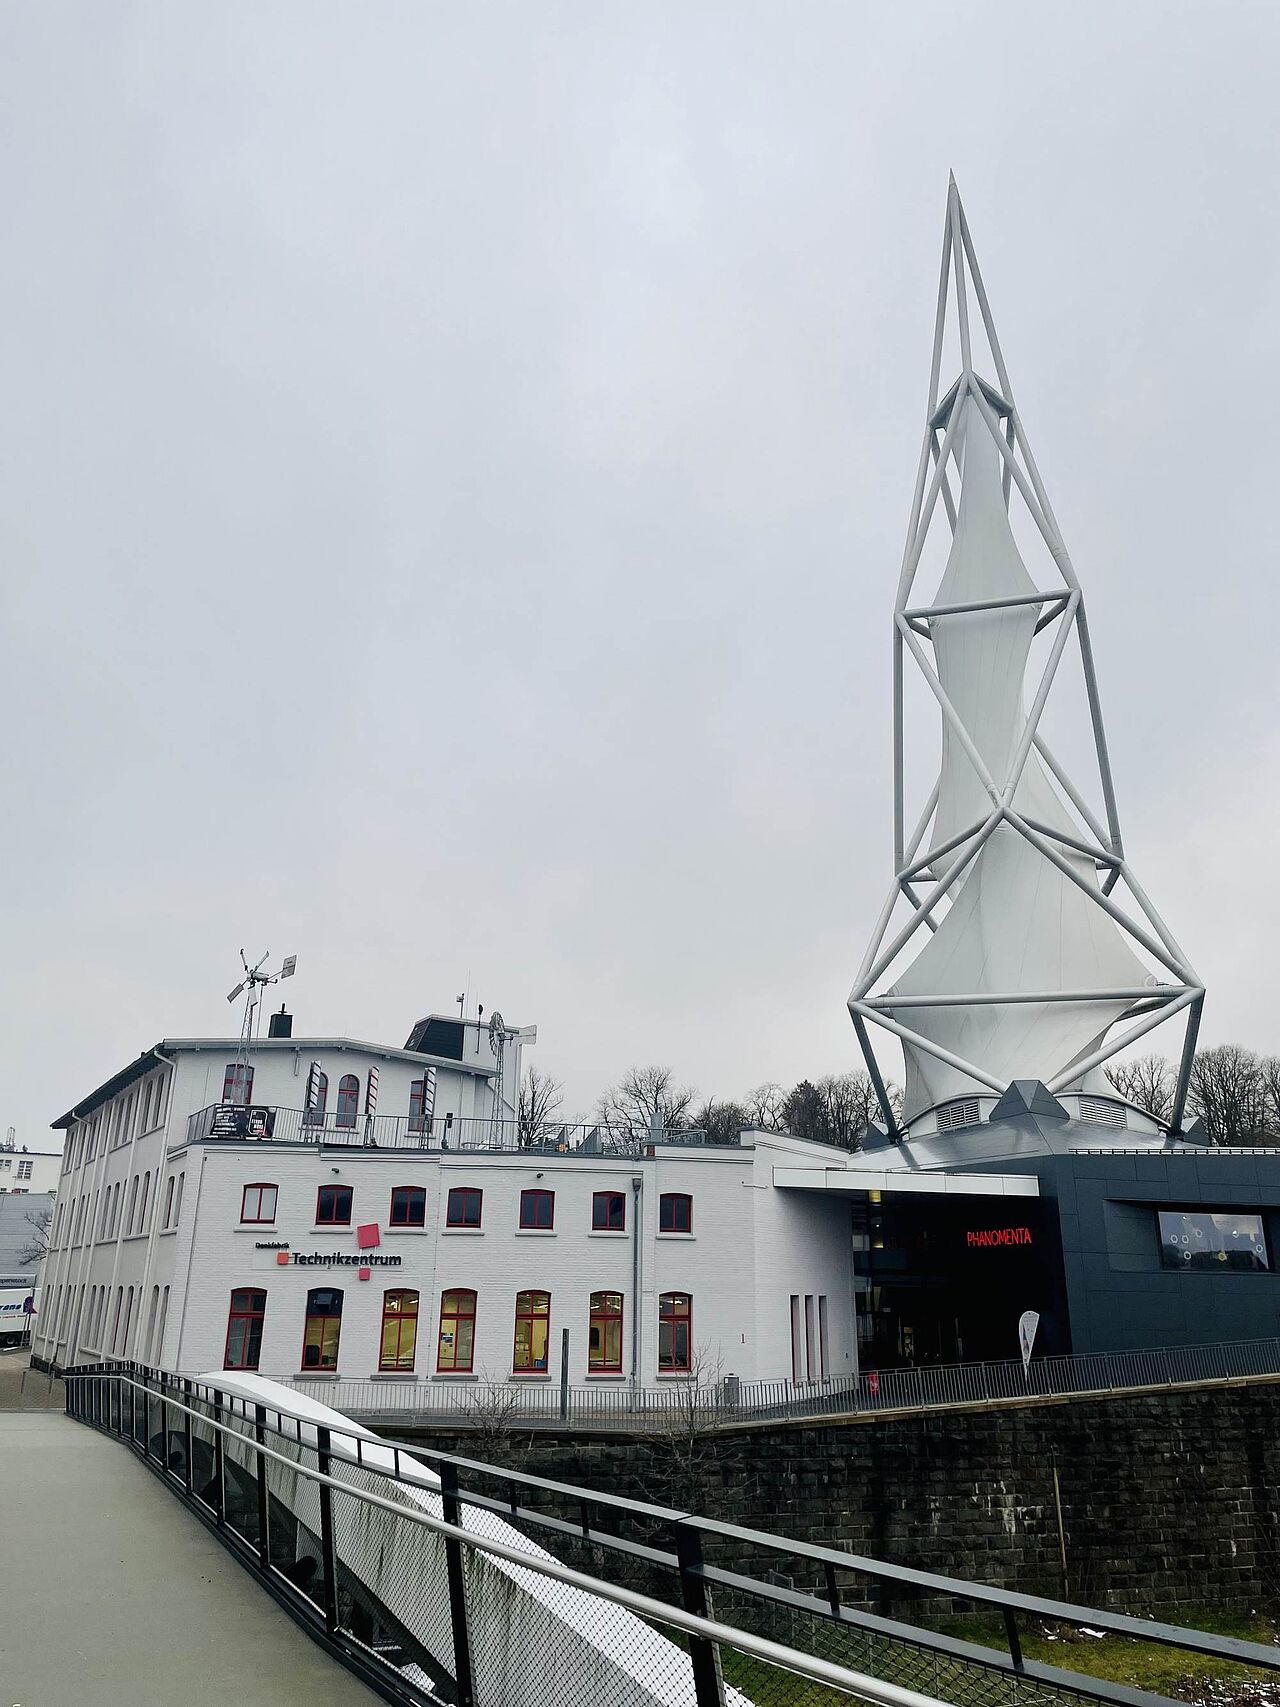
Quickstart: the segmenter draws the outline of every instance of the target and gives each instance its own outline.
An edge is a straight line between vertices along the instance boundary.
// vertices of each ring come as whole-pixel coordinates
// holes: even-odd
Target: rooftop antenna
[[[263,970],[269,957],[269,951],[265,952],[256,965],[250,967],[243,947],[240,954],[245,976],[227,996],[228,1003],[234,1003],[242,994],[247,992],[236,1063],[238,1068],[244,1064],[255,1034],[255,1016],[259,1014],[260,993],[263,988],[295,975],[297,955],[286,956],[277,972],[269,973]],[[236,1079],[240,1080],[244,1076],[237,1072]]]

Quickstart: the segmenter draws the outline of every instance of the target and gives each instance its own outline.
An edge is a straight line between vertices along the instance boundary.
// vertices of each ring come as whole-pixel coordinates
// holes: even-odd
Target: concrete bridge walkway
[[[228,1707],[371,1707],[379,1699],[315,1645],[126,1448],[52,1409],[0,1409],[0,1707],[69,1707],[76,1702],[147,1707]],[[30,1383],[48,1405],[46,1382],[32,1375]],[[11,1370],[5,1369],[0,1403],[9,1396]]]

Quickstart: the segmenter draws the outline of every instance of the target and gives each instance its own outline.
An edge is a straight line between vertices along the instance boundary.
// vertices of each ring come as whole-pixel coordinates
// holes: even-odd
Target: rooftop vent
[[[952,1100],[939,1106],[936,1115],[937,1130],[940,1132],[949,1131],[978,1124],[980,1117],[979,1101],[977,1097],[966,1097]]]
[[[269,1016],[269,1038],[289,1038],[292,1034],[292,1016],[282,1003],[281,1009]]]
[[[1127,1112],[1123,1105],[1106,1098],[1082,1095],[1079,1100],[1079,1113],[1082,1121],[1114,1129],[1128,1129]]]

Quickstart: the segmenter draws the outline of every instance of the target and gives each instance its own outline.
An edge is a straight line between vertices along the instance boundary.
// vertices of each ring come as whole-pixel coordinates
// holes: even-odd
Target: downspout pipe
[[[634,1394],[639,1391],[639,1365],[642,1324],[641,1291],[642,1268],[641,1263],[641,1243],[643,1231],[643,1176],[635,1174],[632,1178],[633,1202],[633,1260],[632,1291],[633,1303],[630,1383]]]

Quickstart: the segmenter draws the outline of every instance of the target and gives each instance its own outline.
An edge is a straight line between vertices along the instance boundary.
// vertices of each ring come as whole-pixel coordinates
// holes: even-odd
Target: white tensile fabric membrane
[[[907,995],[1141,987],[1148,974],[1116,924],[1016,830],[1002,823],[968,867],[937,932],[888,994]],[[1037,604],[929,619],[938,677],[996,784],[1003,786],[1026,724],[1024,689],[1032,636],[1043,606]],[[980,1005],[892,1010],[895,1020],[991,1073],[1003,1086],[1016,1077],[1047,1080],[1097,1047],[1106,1031],[1132,1003],[1119,1002]],[[964,398],[962,488],[954,540],[934,604],[1026,595],[1036,590],[1017,549],[1002,498],[998,452],[970,397]],[[968,755],[944,719],[940,791],[930,848],[936,848],[989,815],[992,802]],[[906,1041],[905,1117],[909,1118],[938,1102],[982,1088],[969,1077]],[[1023,816],[1078,836],[1079,832],[1032,749],[1015,792],[1014,807]],[[1092,860],[1060,848],[1081,876],[1097,887]],[[941,869],[962,858],[967,842],[938,861]]]

